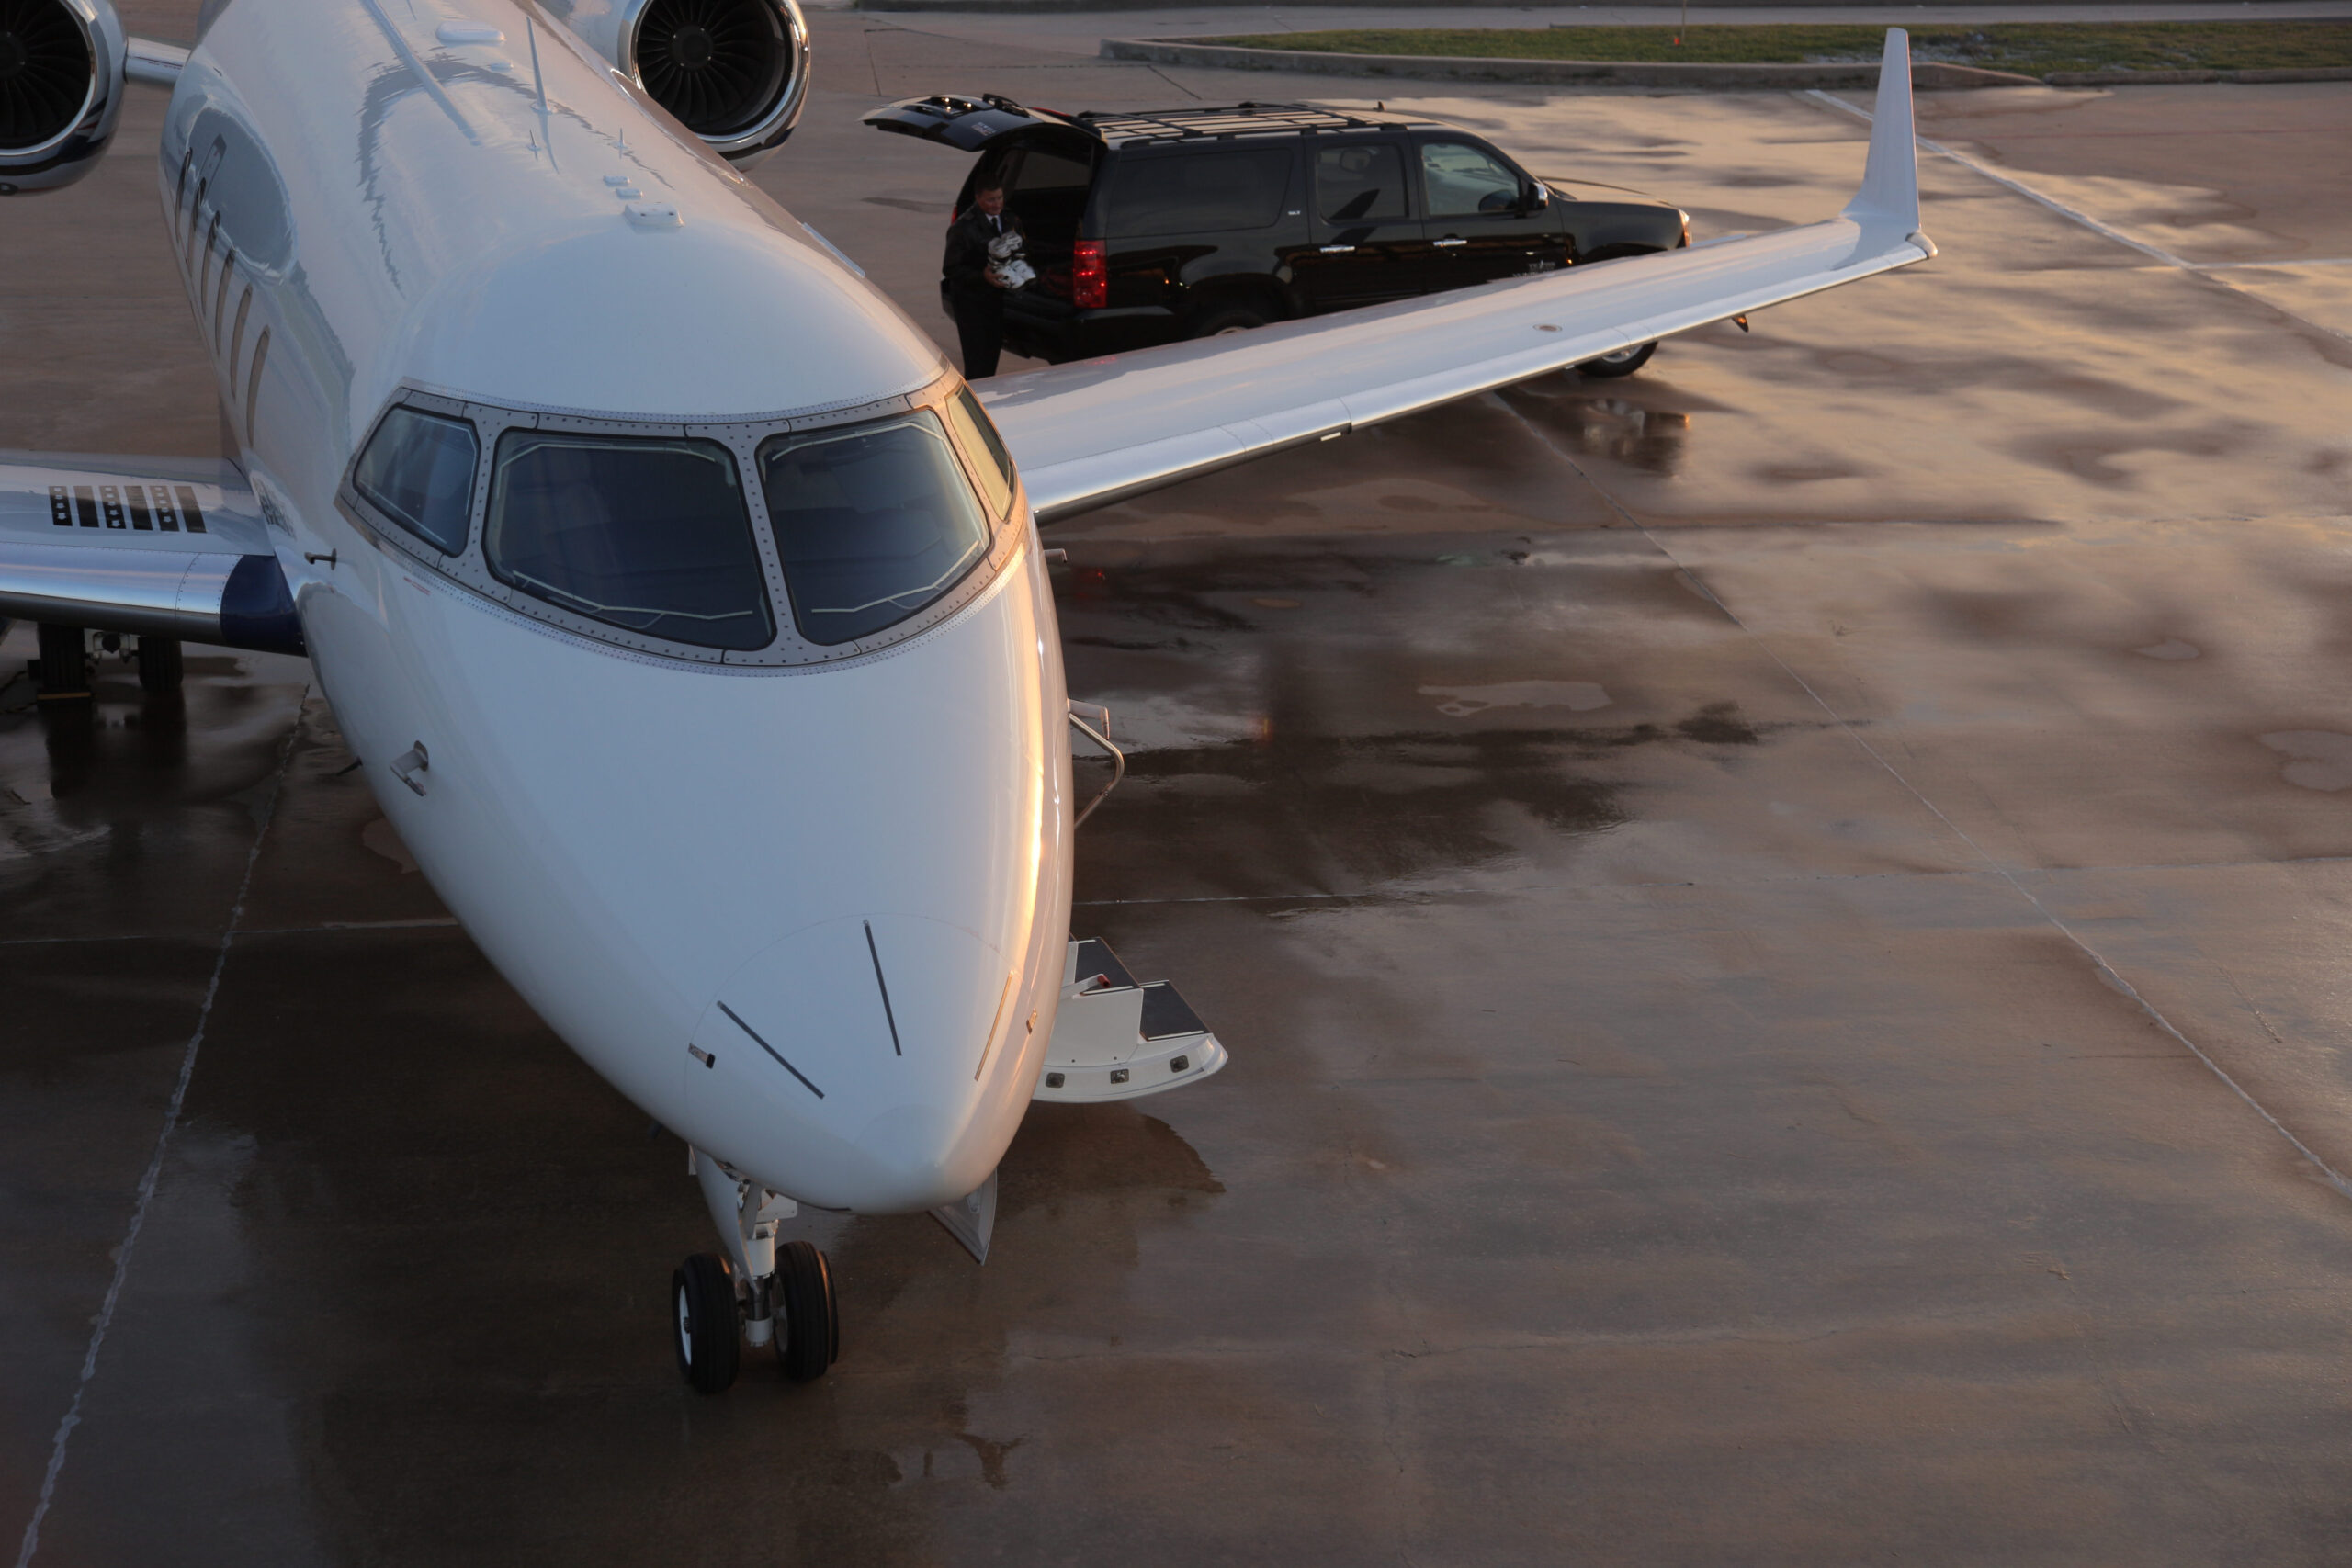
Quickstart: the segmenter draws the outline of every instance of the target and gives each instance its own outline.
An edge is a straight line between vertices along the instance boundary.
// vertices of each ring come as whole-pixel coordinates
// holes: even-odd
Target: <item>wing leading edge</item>
[[[1920,230],[1906,33],[1888,30],[1862,186],[1838,217],[1810,225],[1587,265],[1345,314],[1276,324],[1246,335],[1155,349],[999,378],[976,388],[1017,458],[1039,522],[1050,521],[1294,446],[1315,441],[1930,258],[1936,249]]]

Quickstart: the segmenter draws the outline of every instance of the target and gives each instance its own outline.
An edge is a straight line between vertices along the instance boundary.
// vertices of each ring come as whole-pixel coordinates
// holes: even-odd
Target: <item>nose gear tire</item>
[[[785,1332],[777,1337],[779,1360],[786,1378],[803,1382],[818,1380],[838,1358],[838,1316],[827,1258],[811,1243],[797,1239],[777,1248],[776,1272],[783,1300]]]
[[[699,1393],[711,1395],[725,1392],[736,1381],[740,1364],[740,1314],[731,1267],[721,1255],[707,1253],[689,1257],[673,1273],[672,1299],[673,1341],[682,1377]]]

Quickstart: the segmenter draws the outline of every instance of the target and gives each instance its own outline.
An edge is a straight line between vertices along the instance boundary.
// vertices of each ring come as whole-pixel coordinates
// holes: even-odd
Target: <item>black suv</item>
[[[1007,299],[1005,343],[1017,354],[1057,363],[1689,243],[1687,215],[1650,199],[1580,199],[1566,182],[1535,178],[1482,138],[1441,122],[1270,103],[1118,114],[1057,114],[991,95],[978,100],[951,96],[903,100],[869,112],[865,123],[980,154],[954,204],[960,215],[983,173],[1001,181],[1028,235],[1028,257],[1039,278]],[[1628,374],[1649,357],[1650,344],[1584,367],[1587,374]]]

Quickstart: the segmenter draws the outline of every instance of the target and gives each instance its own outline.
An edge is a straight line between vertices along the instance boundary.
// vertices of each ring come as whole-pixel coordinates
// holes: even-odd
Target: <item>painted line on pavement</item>
[[[223,931],[193,1032],[187,1042],[164,1123],[136,1190],[137,1198],[125,1237],[116,1251],[115,1269],[96,1316],[73,1399],[54,1435],[50,1456],[33,1512],[22,1538],[16,1568],[28,1568],[39,1547],[40,1529],[52,1505],[73,1431],[80,1423],[85,1400],[96,1371],[101,1349],[124,1290],[137,1242],[160,1181],[166,1155],[184,1105],[254,873],[300,731],[301,702],[298,702],[233,903],[227,929]]]
[[[2352,334],[2300,314],[2211,274],[2218,271],[2262,265],[2342,265],[2333,260],[2317,264],[2278,263],[2198,264],[2135,238],[2086,212],[2021,182],[1979,159],[1922,136],[1916,139],[1918,146],[1958,164],[2112,241],[2191,276],[2199,276],[2240,297],[2249,299],[2311,328],[2352,343]],[[1800,96],[1871,123],[1873,114],[1821,89],[1807,89]]]

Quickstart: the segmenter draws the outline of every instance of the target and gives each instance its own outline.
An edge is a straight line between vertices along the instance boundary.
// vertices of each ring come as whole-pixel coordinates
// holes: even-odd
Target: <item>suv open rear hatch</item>
[[[863,117],[864,122],[880,130],[917,137],[969,152],[980,152],[989,142],[1007,132],[1039,126],[1068,127],[1068,122],[1047,111],[1033,110],[999,95],[988,94],[977,99],[956,95],[939,95],[901,100],[873,109]]]

